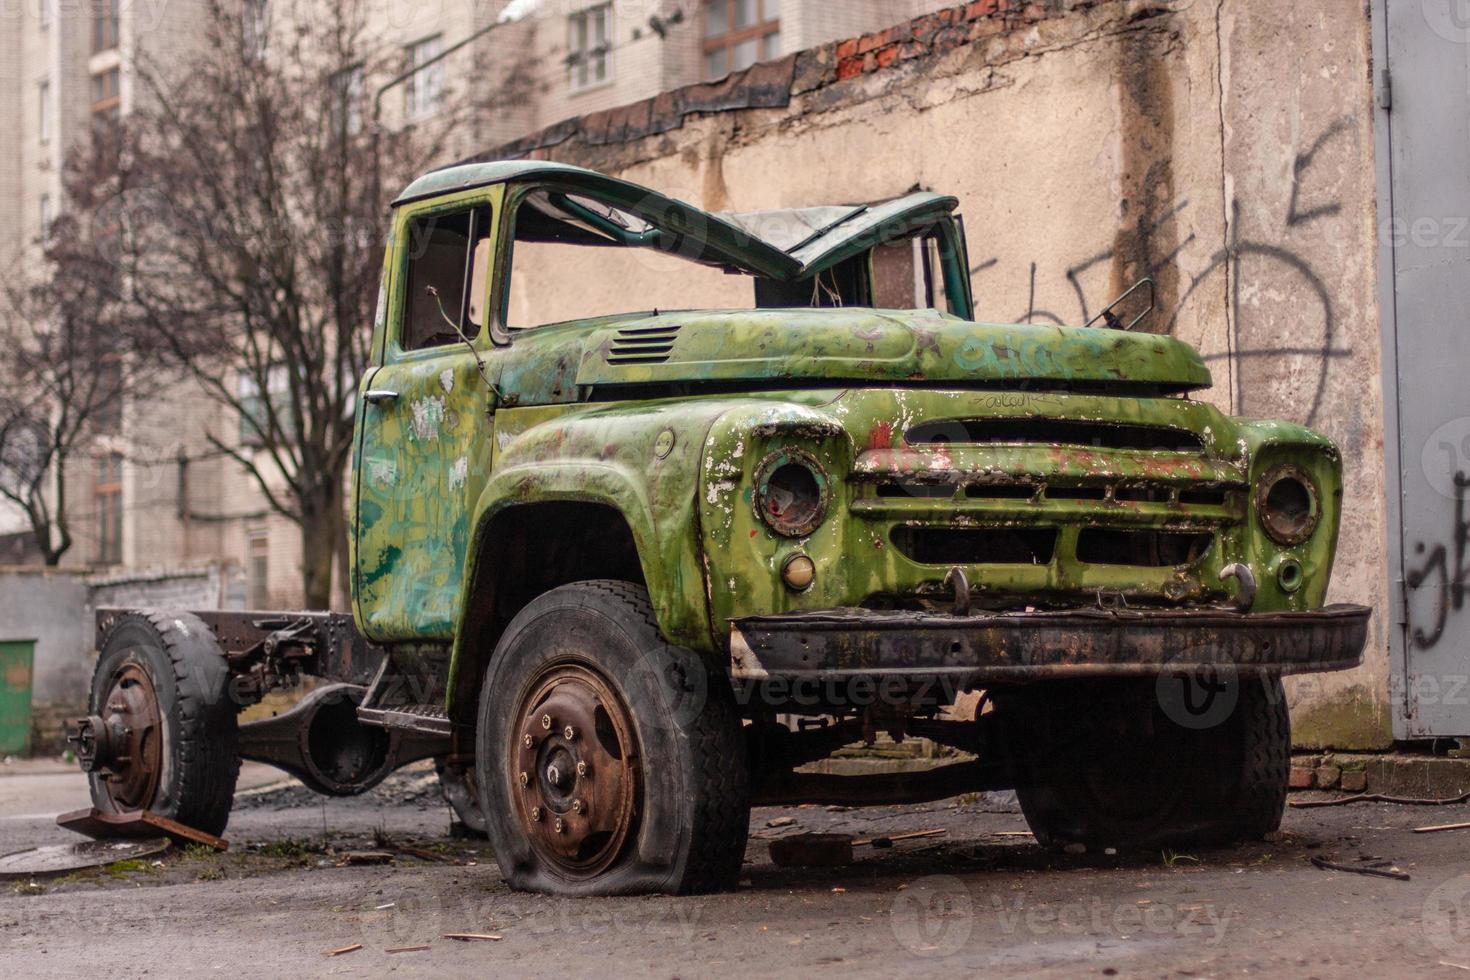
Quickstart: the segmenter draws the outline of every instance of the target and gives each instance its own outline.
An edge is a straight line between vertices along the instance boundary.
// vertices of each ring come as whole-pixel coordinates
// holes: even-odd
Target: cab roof
[[[426,174],[410,184],[394,202],[394,206],[499,183],[544,181],[561,185],[633,214],[658,232],[660,247],[673,249],[697,262],[732,267],[767,279],[794,280],[809,278],[890,238],[899,237],[956,210],[957,198],[920,191],[884,202],[718,215],[666,196],[650,188],[573,165],[533,160],[507,160],[456,165]]]

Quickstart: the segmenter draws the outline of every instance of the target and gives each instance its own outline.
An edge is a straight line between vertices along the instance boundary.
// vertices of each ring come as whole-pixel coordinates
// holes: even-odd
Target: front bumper
[[[959,689],[1054,679],[1155,676],[1162,673],[1209,668],[1245,675],[1282,675],[1350,669],[1361,664],[1371,610],[1357,605],[1334,605],[1318,611],[1253,614],[1214,610],[1085,610],[961,616],[845,609],[743,618],[731,623],[731,674],[736,681],[811,680],[897,676],[943,680]]]

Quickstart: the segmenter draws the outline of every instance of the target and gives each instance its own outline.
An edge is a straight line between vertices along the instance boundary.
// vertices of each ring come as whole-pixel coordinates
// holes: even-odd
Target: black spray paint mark
[[[1450,563],[1449,550],[1444,543],[1437,544],[1431,551],[1425,542],[1416,543],[1414,550],[1417,555],[1429,554],[1422,566],[1406,573],[1406,586],[1414,592],[1432,582],[1438,585],[1438,594],[1435,601],[1435,626],[1429,633],[1416,626],[1411,636],[1417,649],[1430,650],[1443,639],[1449,612],[1460,612],[1464,604],[1467,578],[1470,574],[1465,561],[1470,532],[1465,513],[1466,492],[1470,487],[1470,479],[1461,471],[1455,475],[1455,510],[1450,546],[1453,550],[1453,567]]]
[[[1228,360],[1235,362],[1285,356],[1317,357],[1317,373],[1304,423],[1314,425],[1323,408],[1331,360],[1352,355],[1351,349],[1337,347],[1339,319],[1326,281],[1303,255],[1281,243],[1246,238],[1241,235],[1241,201],[1234,199],[1227,243],[1190,280],[1173,310],[1166,312],[1163,332],[1172,336],[1192,297],[1221,271],[1230,277],[1231,352],[1206,358],[1210,361]],[[1279,345],[1241,349],[1242,260],[1257,259],[1305,283],[1309,299],[1319,307],[1323,326],[1320,337],[1288,339]],[[1294,161],[1292,190],[1283,225],[1286,232],[1342,213],[1342,204],[1335,200],[1303,208],[1303,186],[1316,159],[1333,139],[1350,130],[1352,121],[1345,116],[1332,124]],[[1117,260],[1116,247],[1110,247],[1073,264],[1063,273],[1077,298],[1078,324],[1090,321],[1096,297],[1090,297],[1081,279],[1094,268]],[[1181,199],[1170,209],[1139,228],[1137,244],[1148,255],[1154,236],[1167,234],[1164,226],[1185,216],[1190,206],[1189,199]],[[1015,322],[1034,322],[1039,319],[1060,324],[1066,322],[1065,314],[1036,307],[1037,263],[1031,262],[1026,313]],[[1156,276],[1173,265],[1197,236],[1192,233],[1146,268],[1147,275]],[[1245,410],[1246,394],[1242,372],[1235,372],[1234,404]],[[972,276],[987,272],[999,265],[999,258],[992,258],[972,268]],[[1304,312],[1300,322],[1312,322]]]

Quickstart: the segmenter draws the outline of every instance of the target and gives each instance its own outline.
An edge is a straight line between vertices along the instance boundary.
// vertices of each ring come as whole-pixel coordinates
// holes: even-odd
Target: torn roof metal
[[[701,263],[727,266],[767,279],[796,280],[807,278],[890,239],[908,235],[957,209],[958,198],[925,191],[874,204],[828,206],[738,213],[714,214],[643,186],[580,167],[546,161],[516,160],[465,164],[433,172],[414,181],[393,204],[397,205],[499,183],[540,182],[557,185],[575,196],[561,199],[561,212],[575,208],[582,196],[638,218],[648,229],[619,236],[620,244],[662,248]],[[550,218],[558,211],[542,203],[537,206]],[[596,213],[585,213],[582,218],[596,220]],[[578,222],[570,216],[562,218],[570,225]]]
[[[724,218],[756,237],[785,251],[800,262],[802,267],[796,278],[807,278],[885,241],[912,234],[955,210],[959,203],[957,198],[930,192],[916,192],[894,199],[860,205],[828,206],[722,214]]]
[[[704,264],[728,266],[759,276],[775,279],[795,278],[801,270],[800,263],[781,249],[752,237],[734,224],[690,204],[666,196],[647,187],[571,165],[525,160],[466,164],[433,172],[414,181],[393,204],[397,205],[499,183],[518,182],[544,183],[616,208],[647,223],[651,230],[623,243],[656,247]]]

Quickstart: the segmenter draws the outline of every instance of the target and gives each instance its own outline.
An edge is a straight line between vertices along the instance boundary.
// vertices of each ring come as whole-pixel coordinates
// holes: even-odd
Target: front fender
[[[709,612],[697,531],[696,493],[705,434],[721,410],[717,405],[686,401],[607,406],[559,406],[499,411],[496,416],[492,472],[470,515],[471,534],[459,606],[461,623],[455,633],[449,695],[452,701],[466,643],[484,641],[470,636],[465,621],[473,612],[486,572],[479,559],[489,545],[488,534],[497,517],[515,509],[542,503],[575,502],[599,504],[616,510],[628,523],[660,630],[671,643],[701,650],[710,646]]]
[[[1268,612],[1317,609],[1324,605],[1334,563],[1340,526],[1343,490],[1342,459],[1336,445],[1323,435],[1298,424],[1283,421],[1232,419],[1240,452],[1249,460],[1250,502],[1244,532],[1243,554],[1248,556],[1260,585],[1255,611]],[[1311,479],[1319,495],[1320,517],[1316,530],[1308,540],[1292,548],[1276,544],[1264,532],[1258,516],[1257,489],[1272,469],[1289,464],[1301,468]],[[1305,583],[1295,594],[1282,589],[1278,580],[1279,569],[1286,560],[1294,560],[1302,567]]]

